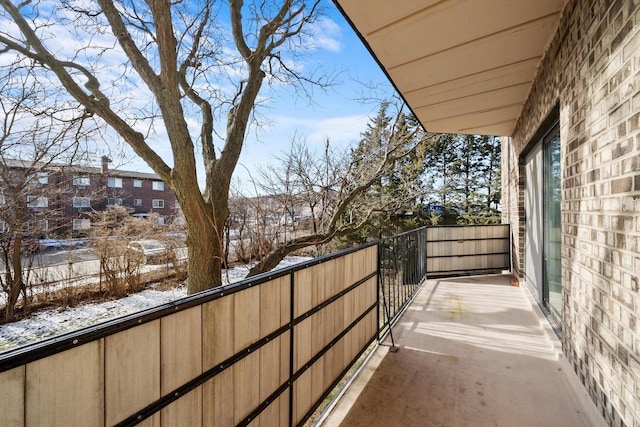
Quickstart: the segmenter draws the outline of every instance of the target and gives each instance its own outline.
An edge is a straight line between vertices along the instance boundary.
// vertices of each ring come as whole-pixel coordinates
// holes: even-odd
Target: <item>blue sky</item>
[[[326,0],[327,13],[326,18],[319,26],[317,33],[318,47],[314,49],[306,60],[311,63],[320,62],[329,70],[339,70],[338,84],[324,92],[319,90],[314,92],[314,105],[310,105],[306,99],[300,99],[293,103],[289,92],[270,100],[269,108],[265,113],[272,122],[269,127],[260,131],[258,137],[253,133],[248,134],[245,146],[234,178],[243,188],[247,187],[249,177],[247,170],[253,171],[260,165],[265,165],[287,149],[294,134],[302,137],[313,150],[321,150],[327,138],[335,147],[344,147],[357,141],[366,124],[368,117],[376,114],[378,105],[374,102],[362,102],[363,95],[378,99],[389,97],[395,92],[384,74],[358,37],[331,1]],[[378,90],[370,93],[362,83],[375,85]]]

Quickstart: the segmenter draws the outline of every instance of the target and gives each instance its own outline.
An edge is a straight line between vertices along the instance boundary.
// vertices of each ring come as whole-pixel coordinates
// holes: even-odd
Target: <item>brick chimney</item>
[[[108,171],[108,164],[112,162],[112,160],[107,156],[103,155],[101,158],[101,172],[102,174],[106,174]]]

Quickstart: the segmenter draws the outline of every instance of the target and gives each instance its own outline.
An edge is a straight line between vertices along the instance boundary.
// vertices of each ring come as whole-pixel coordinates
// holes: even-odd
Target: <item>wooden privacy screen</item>
[[[501,224],[497,225],[475,225],[427,227],[427,274],[429,278],[438,277],[497,272],[510,269],[510,231],[509,224]]]
[[[103,426],[135,424],[154,426],[222,426],[239,425],[276,426],[296,425],[307,418],[348,368],[374,339],[377,332],[377,245],[314,260],[305,265],[193,296],[117,321],[0,355],[0,425],[5,427],[26,425]]]
[[[294,341],[293,364],[296,378],[293,387],[293,424],[297,424],[306,419],[324,396],[341,376],[343,372],[376,337],[378,328],[377,312],[377,246],[368,248],[308,269],[297,271],[295,279],[294,317],[301,320],[294,328]],[[321,305],[325,306],[311,315],[305,315]],[[331,298],[343,294],[341,297],[328,304]],[[359,282],[361,284],[350,291],[343,293]]]

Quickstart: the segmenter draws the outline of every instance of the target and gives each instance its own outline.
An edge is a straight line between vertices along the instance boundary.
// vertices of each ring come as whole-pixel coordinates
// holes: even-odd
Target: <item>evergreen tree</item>
[[[471,224],[500,222],[500,201],[500,138],[493,136],[441,134],[428,148],[424,158],[424,181],[433,183],[433,191],[425,192],[424,199],[428,205],[427,210],[431,217],[431,223],[446,224]]]
[[[352,150],[351,156],[354,163],[366,162],[388,150],[390,145],[399,140],[404,140],[413,147],[406,154],[389,163],[383,173],[367,193],[372,205],[389,206],[389,200],[395,200],[395,210],[381,209],[373,213],[366,225],[356,232],[345,236],[342,240],[351,244],[364,242],[369,237],[375,237],[393,234],[411,229],[422,224],[414,215],[419,211],[419,201],[424,191],[422,178],[423,173],[424,157],[434,135],[425,132],[415,116],[401,112],[393,119],[387,114],[388,104],[383,104],[377,114],[368,124],[357,147]]]
[[[455,223],[456,219],[455,207],[459,200],[456,175],[460,157],[460,139],[458,135],[448,134],[441,134],[434,140],[425,156],[425,161],[424,170],[426,179],[433,183],[433,192],[425,197],[431,211],[441,215],[441,223],[448,224]]]

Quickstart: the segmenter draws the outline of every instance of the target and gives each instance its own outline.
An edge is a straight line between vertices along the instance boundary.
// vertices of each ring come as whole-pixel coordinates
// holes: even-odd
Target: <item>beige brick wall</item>
[[[514,267],[521,278],[524,270],[524,198],[523,156],[542,123],[554,106],[559,105],[562,159],[562,277],[564,290],[563,347],[576,372],[610,425],[640,426],[640,182],[640,0],[568,0],[558,30],[545,55],[531,93],[512,137],[503,140],[503,219],[513,224]]]

